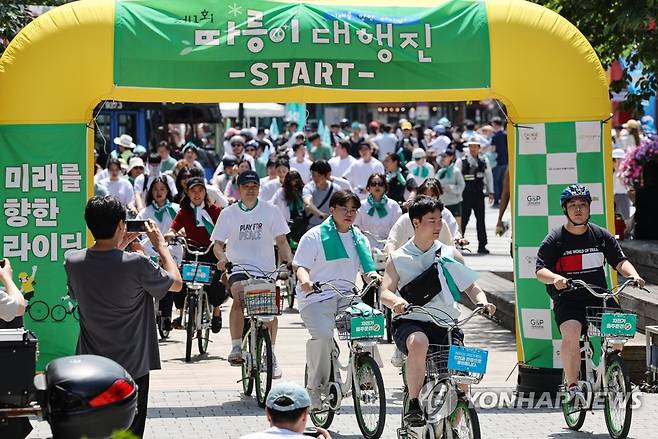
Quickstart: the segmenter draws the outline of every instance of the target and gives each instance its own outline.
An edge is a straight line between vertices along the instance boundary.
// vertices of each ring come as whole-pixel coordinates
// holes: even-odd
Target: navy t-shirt
[[[589,224],[589,228],[587,232],[581,235],[576,235],[569,232],[562,226],[551,231],[543,241],[538,251],[536,265],[536,271],[546,268],[555,273],[569,279],[577,279],[604,288],[608,288],[604,268],[606,262],[614,268],[626,258],[617,240],[605,229],[593,224]],[[582,288],[572,293],[576,295],[584,294],[591,296],[587,291]]]
[[[497,154],[496,161],[498,166],[504,166],[508,165],[508,154],[507,135],[506,131],[502,130],[495,133],[493,137],[491,142],[495,147],[495,151]]]

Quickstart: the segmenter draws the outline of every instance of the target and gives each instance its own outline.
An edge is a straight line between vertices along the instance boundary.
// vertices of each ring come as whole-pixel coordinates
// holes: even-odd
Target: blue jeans
[[[508,165],[498,165],[492,169],[494,184],[494,200],[495,204],[499,204],[502,192],[502,187],[504,179],[505,174],[507,171]]]

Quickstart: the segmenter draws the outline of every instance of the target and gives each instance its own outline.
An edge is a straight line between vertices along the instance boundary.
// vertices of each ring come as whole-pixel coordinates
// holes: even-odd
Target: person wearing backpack
[[[561,294],[567,287],[568,279],[576,279],[607,289],[607,285],[604,268],[606,262],[616,269],[622,276],[634,279],[638,286],[643,287],[645,282],[627,259],[617,241],[607,230],[589,222],[592,197],[587,187],[576,183],[565,188],[560,197],[561,206],[566,217],[566,224],[551,231],[543,241],[538,251],[536,265],[536,278],[547,286],[547,290],[552,299],[555,318],[562,337],[561,357],[564,369],[565,379],[571,401],[577,398],[584,402],[584,395],[577,385],[578,375],[581,360],[579,340],[582,333],[587,328],[586,311],[587,306],[601,306],[601,300],[593,296],[581,288]],[[617,302],[611,299],[607,306],[618,307]]]

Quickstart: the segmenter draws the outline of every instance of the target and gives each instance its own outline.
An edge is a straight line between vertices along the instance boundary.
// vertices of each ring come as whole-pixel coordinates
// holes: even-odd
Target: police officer
[[[471,210],[474,212],[476,219],[478,246],[478,254],[490,254],[489,250],[486,248],[487,240],[485,221],[485,212],[484,195],[487,194],[490,202],[493,202],[493,194],[494,190],[492,170],[485,156],[480,153],[480,149],[483,143],[483,139],[476,135],[468,138],[464,145],[468,147],[468,152],[460,159],[455,163],[455,167],[461,170],[466,185],[463,193],[462,214],[462,221],[461,230],[463,236],[471,214]]]

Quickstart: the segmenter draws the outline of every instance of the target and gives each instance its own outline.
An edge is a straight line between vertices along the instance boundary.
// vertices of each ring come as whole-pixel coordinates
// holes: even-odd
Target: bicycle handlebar
[[[399,319],[412,312],[418,312],[429,316],[437,326],[446,327],[452,329],[462,326],[472,319],[476,315],[483,314],[485,307],[479,304],[466,318],[460,320],[454,319],[445,311],[438,308],[415,305],[407,305],[404,313],[395,315],[393,316],[393,320]],[[439,311],[447,316],[449,320],[442,320],[432,314],[429,310]],[[452,322],[452,324],[447,324],[448,322]]]
[[[563,291],[563,293],[575,290],[578,287],[585,288],[589,293],[598,298],[605,299],[619,295],[627,286],[631,285],[648,293],[652,292],[644,287],[639,287],[634,279],[628,279],[619,287],[615,290],[608,290],[596,285],[592,285],[578,279],[567,279],[567,285],[568,289]],[[605,291],[604,293],[600,293],[593,290],[597,289]]]
[[[186,251],[190,254],[194,256],[203,256],[210,253],[213,248],[213,243],[210,244],[204,251],[194,250],[190,247],[186,238],[182,236],[175,236],[170,240],[170,244],[175,243],[181,244]],[[200,246],[201,249],[204,246]]]
[[[325,282],[316,282],[313,284],[314,290],[311,292],[306,294],[307,297],[322,292],[322,287],[327,286],[335,292],[340,296],[344,298],[352,297],[353,298],[357,297],[361,298],[373,287],[380,284],[381,281],[378,279],[372,279],[359,293],[359,290],[355,283],[347,280],[341,280],[347,283],[352,285],[352,294],[347,294],[342,291],[335,286],[333,282],[329,281]]]
[[[248,275],[250,279],[261,278],[265,278],[272,279],[277,277],[281,274],[286,271],[291,271],[289,267],[289,263],[283,263],[277,267],[274,271],[268,273],[264,271],[259,267],[254,265],[248,264],[238,264],[234,263],[230,262],[226,262],[225,266],[227,274],[231,274],[234,267],[242,270]],[[260,272],[261,277],[254,277],[249,271],[255,271]]]

